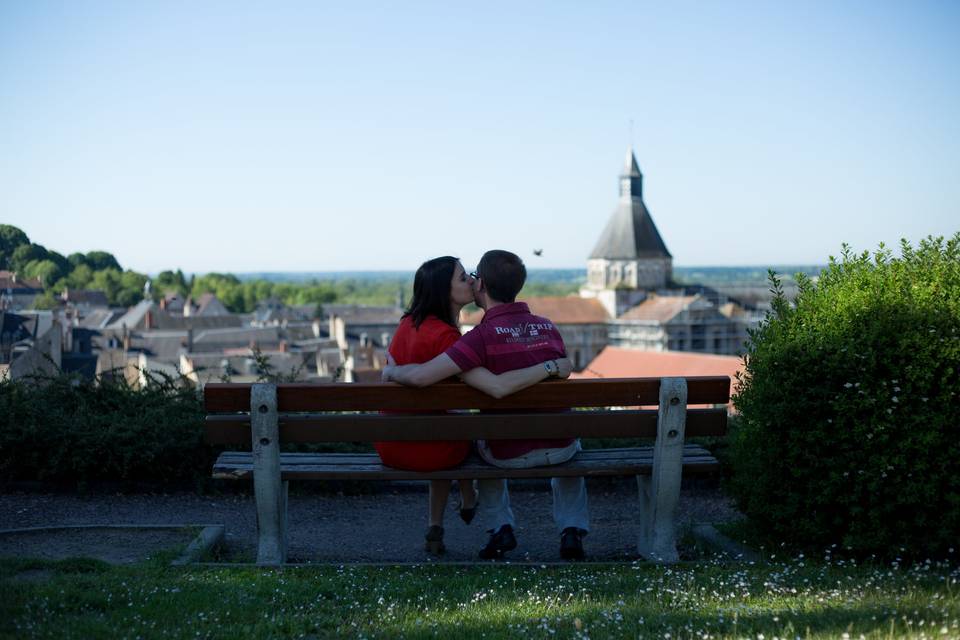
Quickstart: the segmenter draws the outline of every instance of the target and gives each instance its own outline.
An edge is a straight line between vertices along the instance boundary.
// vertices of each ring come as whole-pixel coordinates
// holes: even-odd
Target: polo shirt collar
[[[516,302],[512,303],[507,303],[499,305],[485,312],[482,322],[486,322],[502,315],[507,315],[521,313],[530,313],[527,303],[523,302]]]

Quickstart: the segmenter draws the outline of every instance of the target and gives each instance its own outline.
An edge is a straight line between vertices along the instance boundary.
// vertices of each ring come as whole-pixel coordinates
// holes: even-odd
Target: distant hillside
[[[773,269],[785,283],[793,282],[796,273],[802,273],[815,279],[826,266],[822,265],[771,265],[773,266],[697,267],[673,267],[673,276],[675,281],[682,284],[700,284],[717,288],[729,285],[748,286],[763,286],[767,285],[768,269]]]
[[[385,280],[404,281],[413,279],[413,271],[388,270],[386,271],[329,271],[307,272],[247,272],[235,274],[241,281],[263,280],[273,282],[298,283],[314,281],[339,281],[343,280],[374,281]],[[586,282],[586,269],[529,269],[528,274],[528,280],[540,282],[567,282],[571,283]]]
[[[786,284],[792,282],[796,273],[800,272],[815,278],[824,267],[818,265],[780,266],[691,267],[675,266],[673,270],[674,280],[681,284],[700,284],[716,287],[731,285],[746,286],[767,286],[767,269],[771,267]],[[349,280],[365,282],[378,281],[412,282],[413,271],[324,271],[320,272],[253,272],[236,274],[241,281],[252,281],[261,280],[280,283],[303,283],[315,281],[342,281]],[[565,269],[529,269],[527,282],[557,285],[564,284],[577,288],[586,282],[586,270],[582,268]]]

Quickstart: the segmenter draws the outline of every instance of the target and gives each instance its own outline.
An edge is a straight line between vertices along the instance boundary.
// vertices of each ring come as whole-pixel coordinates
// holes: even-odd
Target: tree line
[[[181,269],[163,271],[153,278],[145,274],[123,269],[115,257],[107,251],[76,252],[66,256],[31,241],[23,231],[11,225],[0,225],[0,270],[15,271],[21,278],[36,279],[42,283],[44,291],[33,304],[37,308],[54,308],[58,303],[57,297],[66,289],[87,289],[104,291],[111,306],[131,306],[145,298],[145,283],[151,282],[149,296],[157,302],[167,293],[174,292],[184,297],[213,293],[233,313],[250,313],[262,301],[275,298],[287,305],[310,305],[315,307],[315,315],[321,315],[321,305],[335,303],[392,306],[402,292],[405,300],[409,301],[412,294],[412,270],[408,277],[383,278],[374,280],[357,278],[321,280],[315,279],[297,283],[269,281],[265,279],[243,280],[230,273],[212,273],[186,276]],[[576,291],[575,283],[553,282],[530,282],[524,289],[524,295],[564,295]]]

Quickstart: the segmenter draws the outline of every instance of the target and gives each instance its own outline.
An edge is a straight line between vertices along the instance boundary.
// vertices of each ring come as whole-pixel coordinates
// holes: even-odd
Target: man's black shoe
[[[561,535],[560,554],[561,558],[568,560],[580,560],[584,559],[585,555],[582,542],[583,532],[579,528],[573,527],[569,527],[564,529]]]
[[[486,546],[480,550],[479,555],[480,559],[497,559],[502,558],[504,553],[517,547],[517,543],[512,528],[509,524],[501,526],[496,532],[492,533]]]

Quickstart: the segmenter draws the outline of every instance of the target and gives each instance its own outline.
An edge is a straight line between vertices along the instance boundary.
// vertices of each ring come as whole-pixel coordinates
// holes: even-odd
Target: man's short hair
[[[506,303],[513,303],[525,283],[526,275],[526,269],[520,257],[513,253],[503,250],[490,250],[483,255],[478,265],[478,274],[483,281],[483,285],[491,298],[499,302]]]

